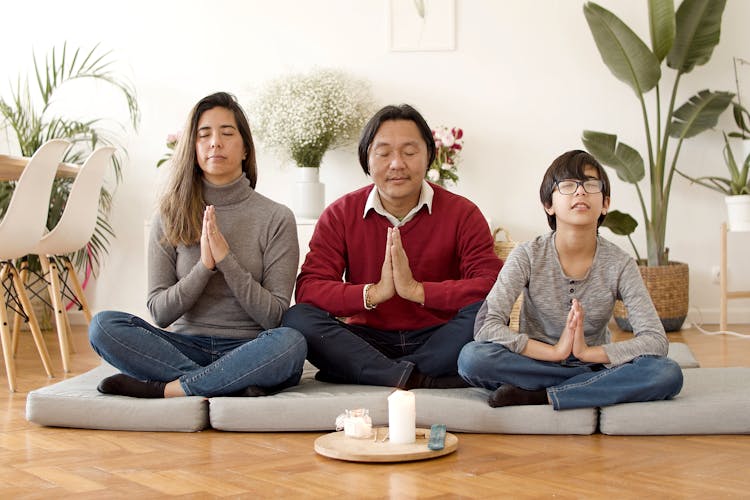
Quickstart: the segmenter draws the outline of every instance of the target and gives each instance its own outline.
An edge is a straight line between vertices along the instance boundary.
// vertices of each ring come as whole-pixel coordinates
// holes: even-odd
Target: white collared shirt
[[[404,218],[400,220],[385,209],[382,204],[377,187],[374,185],[368,196],[364,210],[363,217],[364,219],[370,210],[374,210],[379,214],[387,218],[391,222],[394,227],[398,227],[402,226],[412,219],[422,207],[426,205],[429,213],[431,215],[434,191],[427,181],[423,180],[419,200],[415,206]]]

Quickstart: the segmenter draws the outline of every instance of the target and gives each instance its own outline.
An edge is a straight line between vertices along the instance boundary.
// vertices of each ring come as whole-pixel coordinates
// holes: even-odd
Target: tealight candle
[[[372,435],[372,422],[367,409],[357,409],[353,410],[346,410],[345,416],[343,420],[344,433],[346,437],[359,438],[357,439],[368,438]]]
[[[416,422],[415,397],[413,393],[401,390],[396,390],[388,397],[389,419],[389,442],[396,444],[408,444],[416,442]]]

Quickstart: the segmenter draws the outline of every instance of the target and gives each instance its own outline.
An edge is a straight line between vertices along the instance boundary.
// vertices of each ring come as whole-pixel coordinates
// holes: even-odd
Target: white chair
[[[82,166],[73,183],[62,215],[56,226],[43,236],[31,253],[38,255],[42,268],[43,278],[47,285],[54,313],[64,372],[69,372],[71,346],[70,337],[70,325],[65,305],[66,297],[76,303],[83,312],[88,325],[92,317],[91,312],[75,270],[67,254],[73,253],[85,247],[91,239],[96,226],[100,194],[107,166],[115,150],[114,146],[99,147],[90,155]],[[22,280],[26,283],[28,274],[22,270]],[[18,337],[14,327],[14,340]]]
[[[49,355],[23,283],[12,261],[24,256],[33,251],[38,244],[45,230],[52,184],[59,164],[70,144],[66,140],[54,139],[42,145],[31,158],[17,182],[13,195],[0,225],[0,283],[4,289],[3,302],[0,306],[0,334],[3,354],[9,386],[12,392],[16,390],[15,370],[8,317],[8,308],[28,320],[32,335],[46,372],[49,377],[53,377]]]

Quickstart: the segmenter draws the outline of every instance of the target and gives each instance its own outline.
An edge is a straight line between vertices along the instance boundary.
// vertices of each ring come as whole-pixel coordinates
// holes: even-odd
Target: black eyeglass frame
[[[573,195],[577,192],[579,186],[582,186],[584,190],[587,194],[597,194],[603,191],[604,184],[603,180],[596,178],[590,178],[583,180],[571,179],[555,180],[554,184],[560,194],[568,196]],[[567,193],[563,192],[560,188],[560,183],[575,183],[575,188],[571,192]],[[596,182],[598,185],[598,191],[589,191],[585,185],[590,182]]]

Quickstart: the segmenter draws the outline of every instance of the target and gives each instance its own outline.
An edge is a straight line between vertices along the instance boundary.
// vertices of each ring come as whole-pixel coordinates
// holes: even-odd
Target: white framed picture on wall
[[[455,49],[455,0],[386,0],[388,7],[388,38],[390,50],[395,51],[447,51]]]

